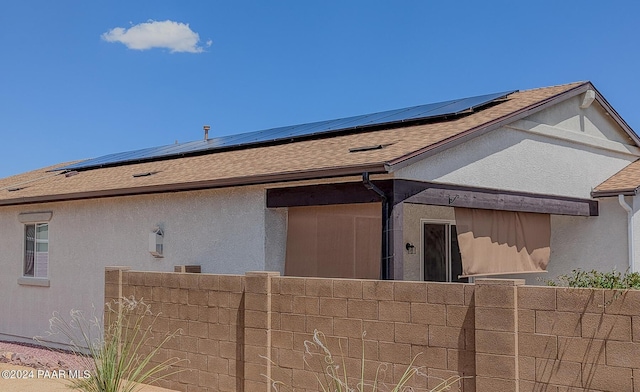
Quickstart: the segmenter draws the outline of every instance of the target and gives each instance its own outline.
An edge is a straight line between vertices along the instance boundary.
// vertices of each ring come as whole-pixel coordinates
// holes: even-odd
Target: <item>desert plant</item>
[[[68,378],[70,388],[87,392],[133,392],[141,388],[142,384],[156,382],[182,370],[173,367],[184,360],[177,358],[170,358],[155,364],[151,361],[163,346],[170,340],[174,338],[179,331],[167,334],[155,341],[152,331],[152,327],[159,314],[152,314],[149,304],[131,297],[112,301],[106,304],[104,320],[94,314],[88,317],[82,311],[71,310],[68,320],[54,312],[49,329],[44,337],[36,337],[36,341],[55,336],[60,336],[81,361],[84,367],[88,370],[87,377]]]
[[[328,347],[326,336],[318,330],[314,330],[313,339],[304,341],[304,353],[302,359],[306,367],[317,370],[315,374],[319,392],[381,392],[385,391],[394,392],[403,392],[414,391],[415,388],[407,385],[412,378],[416,376],[430,377],[421,371],[425,369],[413,365],[418,356],[414,357],[398,381],[388,386],[384,381],[384,375],[388,365],[384,363],[378,363],[373,380],[365,380],[365,362],[364,338],[367,333],[363,333],[362,350],[360,361],[359,377],[354,380],[348,377],[346,362],[339,338],[338,342],[340,354],[337,359]],[[428,392],[438,392],[449,391],[453,387],[459,387],[463,377],[453,376],[447,379],[439,379],[439,384]],[[293,387],[283,382],[270,379],[274,392],[295,391]]]

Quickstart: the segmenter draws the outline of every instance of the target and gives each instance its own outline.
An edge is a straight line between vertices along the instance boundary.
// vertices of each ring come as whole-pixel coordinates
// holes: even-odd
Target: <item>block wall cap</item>
[[[475,280],[475,285],[489,285],[512,286],[521,286],[525,285],[525,279],[495,279],[483,278],[479,278]]]
[[[106,266],[105,269],[105,271],[114,271],[121,270],[126,271],[131,270],[131,267],[127,266]]]

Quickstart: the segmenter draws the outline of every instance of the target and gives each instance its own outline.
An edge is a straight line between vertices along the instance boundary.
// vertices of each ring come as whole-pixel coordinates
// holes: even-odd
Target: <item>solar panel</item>
[[[62,167],[55,170],[77,170],[139,162],[233,148],[239,148],[293,140],[327,134],[335,134],[378,126],[404,123],[446,117],[460,114],[488,104],[504,97],[516,91],[510,91],[417,106],[338,119],[269,129],[196,141],[111,154]]]

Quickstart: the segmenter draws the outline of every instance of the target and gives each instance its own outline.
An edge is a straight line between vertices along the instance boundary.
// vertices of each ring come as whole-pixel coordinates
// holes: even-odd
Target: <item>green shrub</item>
[[[561,286],[581,288],[592,288],[615,289],[623,290],[634,289],[640,289],[640,273],[635,272],[631,273],[627,272],[623,273],[615,270],[608,272],[603,272],[595,270],[587,271],[579,269],[574,269],[571,273],[558,276],[557,280],[551,280],[547,281],[547,285],[552,286]]]
[[[88,317],[81,311],[72,310],[67,321],[56,312],[50,320],[50,327],[46,337],[61,336],[69,346],[71,350],[83,360],[85,366],[90,373],[89,377],[68,379],[70,388],[87,392],[133,392],[139,390],[144,384],[163,379],[180,371],[173,366],[185,360],[171,358],[154,365],[151,360],[167,342],[175,337],[178,331],[163,336],[156,341],[152,333],[152,327],[158,315],[151,312],[149,305],[132,297],[107,302],[105,312],[106,322],[96,315]],[[43,340],[42,336],[35,340]]]

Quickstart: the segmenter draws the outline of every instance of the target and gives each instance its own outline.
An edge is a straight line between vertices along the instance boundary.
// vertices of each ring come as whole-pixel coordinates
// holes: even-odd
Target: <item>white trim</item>
[[[18,277],[17,283],[20,285],[27,286],[31,286],[50,287],[50,281],[48,278],[44,278],[28,277],[23,276],[19,278]]]
[[[44,211],[40,212],[27,212],[18,214],[18,219],[21,223],[25,224],[34,223],[45,223],[50,221],[52,217],[52,211]]]
[[[21,278],[27,279],[29,280],[34,279],[42,281],[47,280],[46,286],[49,286],[48,280],[49,278],[49,269],[50,265],[49,260],[49,256],[50,252],[49,247],[49,229],[50,225],[49,222],[31,222],[23,224],[23,229],[22,236],[23,240],[22,247],[21,274]],[[24,276],[25,271],[26,241],[27,241],[25,228],[30,225],[34,226],[33,250],[34,264],[33,266],[34,276]],[[37,271],[38,253],[46,253],[44,252],[38,252],[38,244],[46,243],[47,247],[46,256],[47,254],[46,267],[47,272],[46,277],[37,276]],[[38,226],[41,225],[47,225],[47,240],[37,239]],[[41,286],[45,286],[45,284],[37,283],[21,283],[19,278],[18,284],[28,284]]]
[[[640,156],[640,148],[614,141],[585,134],[578,133],[557,127],[522,119],[503,126],[510,129],[548,137],[554,139],[567,141],[594,148],[623,154],[632,156],[636,158]]]

